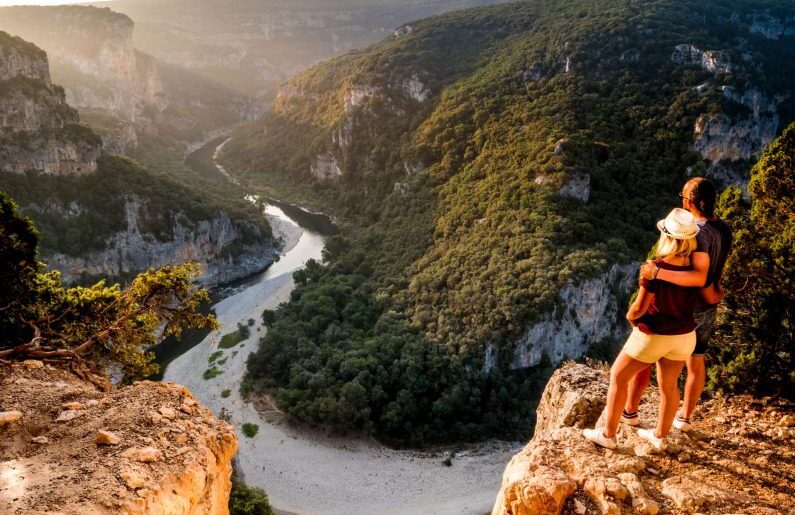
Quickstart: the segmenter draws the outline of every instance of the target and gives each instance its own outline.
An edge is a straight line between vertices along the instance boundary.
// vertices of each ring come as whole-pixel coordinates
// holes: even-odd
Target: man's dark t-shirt
[[[710,261],[705,288],[716,282],[720,279],[730,250],[732,242],[732,235],[729,226],[723,221],[717,218],[699,222],[700,231],[697,236],[697,247],[696,252],[705,252],[709,255]],[[711,307],[699,297],[696,307],[696,311],[702,311]]]
[[[637,327],[643,332],[649,334],[672,335],[686,334],[694,330],[696,326],[693,318],[693,314],[696,302],[700,296],[698,287],[683,287],[657,279],[649,280],[642,278],[640,284],[650,293],[655,295],[646,313],[637,320]],[[679,266],[669,264],[660,259],[654,262],[662,269],[677,271],[691,270],[691,266]]]

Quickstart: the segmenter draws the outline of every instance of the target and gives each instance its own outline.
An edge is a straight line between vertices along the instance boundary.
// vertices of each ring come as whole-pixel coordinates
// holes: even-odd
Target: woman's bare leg
[[[643,369],[649,366],[649,364],[636,360],[628,355],[622,350],[611,368],[606,410],[606,424],[604,430],[604,435],[610,438],[614,437],[618,426],[621,410],[626,402],[627,398],[627,385],[634,376]]]
[[[677,384],[679,376],[686,361],[676,361],[664,358],[661,358],[657,363],[657,379],[660,391],[660,405],[657,425],[655,434],[658,438],[662,438],[666,436],[670,430],[680,402],[679,391]]]

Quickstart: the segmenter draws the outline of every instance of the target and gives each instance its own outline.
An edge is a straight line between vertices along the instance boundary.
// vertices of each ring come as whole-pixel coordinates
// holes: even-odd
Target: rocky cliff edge
[[[231,426],[217,419],[197,402],[189,391],[182,386],[171,383],[138,382],[133,385],[112,390],[100,388],[69,371],[54,368],[36,360],[20,364],[0,364],[0,514],[56,514],[226,514],[231,485],[232,459],[237,449],[237,439]]]
[[[506,468],[492,515],[599,514],[671,514],[678,513],[753,514],[795,514],[795,406],[782,400],[744,397],[718,398],[703,403],[695,418],[695,430],[688,434],[672,430],[667,452],[657,452],[636,436],[634,430],[622,425],[618,434],[619,447],[613,451],[596,447],[581,436],[581,428],[595,426],[605,406],[608,381],[607,371],[569,363],[556,371],[548,383],[539,405],[534,437],[523,450],[514,456]],[[651,427],[656,420],[657,396],[651,387],[640,406],[641,426]]]

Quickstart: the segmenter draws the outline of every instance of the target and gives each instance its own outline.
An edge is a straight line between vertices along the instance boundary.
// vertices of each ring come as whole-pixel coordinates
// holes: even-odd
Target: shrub
[[[257,424],[251,423],[244,423],[242,426],[242,431],[247,438],[252,438],[258,433],[259,427]]]

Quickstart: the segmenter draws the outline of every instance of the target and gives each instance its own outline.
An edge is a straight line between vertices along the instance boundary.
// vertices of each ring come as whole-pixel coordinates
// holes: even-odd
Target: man
[[[720,279],[731,246],[732,236],[729,226],[714,215],[716,192],[714,185],[707,179],[699,177],[692,179],[686,183],[681,194],[682,207],[694,215],[700,228],[697,238],[698,246],[692,257],[692,271],[674,271],[658,268],[650,261],[641,266],[641,276],[647,279],[655,278],[678,285],[705,288],[704,296],[707,300],[699,299],[694,315],[697,340],[695,350],[687,362],[687,378],[683,402],[674,421],[674,427],[684,431],[691,430],[690,418],[703,391],[705,383],[705,353],[714,329],[717,307],[722,295],[719,286]],[[636,375],[634,381],[630,382],[626,404],[621,420],[631,425],[639,425],[637,412],[640,399],[649,382],[651,371],[650,367]]]

